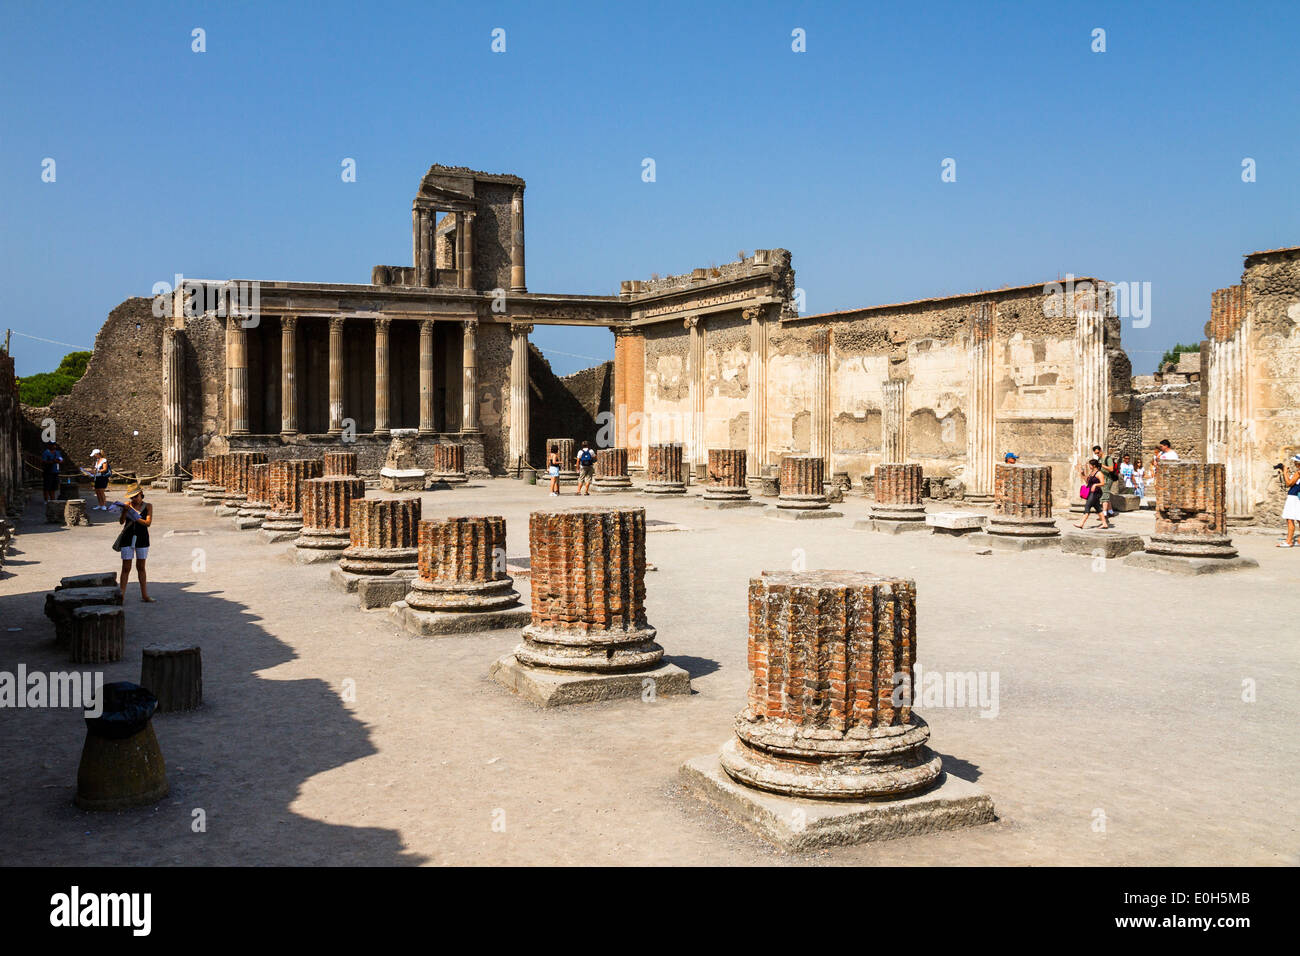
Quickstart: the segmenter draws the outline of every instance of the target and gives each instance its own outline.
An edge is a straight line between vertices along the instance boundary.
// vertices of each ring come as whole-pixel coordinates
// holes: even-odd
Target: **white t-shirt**
[[[1179,456],[1177,452],[1172,450],[1161,452],[1160,458],[1164,460],[1179,460]]]

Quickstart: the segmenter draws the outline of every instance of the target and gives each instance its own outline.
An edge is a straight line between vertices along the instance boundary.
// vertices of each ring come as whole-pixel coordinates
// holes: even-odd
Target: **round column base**
[[[651,481],[646,483],[643,489],[643,494],[662,495],[681,495],[686,493],[686,488],[684,482]]]
[[[165,797],[169,791],[163,758],[152,724],[148,723],[140,731],[124,739],[109,739],[88,734],[83,749],[77,775],[76,805],[83,810],[100,811],[120,810],[151,805]]]
[[[1060,531],[1053,518],[1029,519],[1018,520],[992,515],[989,520],[986,530],[988,534],[1012,537],[1051,537],[1060,535]]]
[[[500,610],[517,606],[520,596],[513,588],[513,579],[509,577],[487,582],[433,582],[418,577],[413,579],[405,600],[408,607],[421,611],[455,611],[464,612]]]
[[[1182,557],[1203,558],[1234,558],[1238,556],[1238,550],[1232,546],[1230,535],[1201,535],[1153,534],[1145,550],[1150,553]]]
[[[593,482],[593,487],[600,489],[624,489],[632,487],[632,482],[630,476],[596,477]]]
[[[750,499],[750,494],[747,486],[730,486],[710,485],[705,488],[702,496],[704,500],[715,501],[741,501]]]
[[[829,502],[824,494],[787,494],[783,493],[779,495],[776,507],[780,509],[791,510],[817,510],[829,508]]]
[[[515,658],[524,665],[591,672],[610,672],[656,667],[663,658],[663,648],[655,642],[656,632],[652,627],[599,631],[568,631],[530,625],[523,629],[523,642],[514,651]]]
[[[262,526],[264,530],[275,531],[301,531],[303,527],[303,521],[301,513],[286,513],[271,511],[266,516]]]
[[[916,504],[873,504],[870,509],[870,516],[874,519],[892,521],[915,521],[924,523],[926,517],[925,504],[918,503]]]
[[[436,472],[429,475],[429,480],[449,484],[460,484],[467,483],[468,479],[464,472]]]
[[[349,546],[340,556],[340,568],[344,571],[361,575],[389,575],[395,571],[416,569],[418,565],[418,553],[416,548],[361,548]]]

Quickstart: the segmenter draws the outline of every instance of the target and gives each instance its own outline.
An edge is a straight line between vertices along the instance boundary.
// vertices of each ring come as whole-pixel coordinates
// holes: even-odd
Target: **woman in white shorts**
[[[146,561],[150,544],[149,531],[153,516],[152,505],[144,501],[144,491],[137,482],[127,488],[127,502],[123,503],[119,516],[123,529],[119,537],[122,544],[120,551],[122,562],[119,588],[125,597],[132,561],[134,560],[140,585],[142,602],[154,603],[147,593]]]
[[[1300,527],[1300,454],[1295,454],[1282,470],[1283,484],[1287,490],[1282,517],[1286,520],[1287,534],[1284,542],[1279,543],[1279,547],[1291,548],[1296,546],[1297,531]]]

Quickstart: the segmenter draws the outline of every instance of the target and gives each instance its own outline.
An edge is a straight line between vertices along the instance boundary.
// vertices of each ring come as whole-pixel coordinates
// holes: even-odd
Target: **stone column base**
[[[302,531],[302,517],[300,513],[282,513],[270,512],[263,521],[262,527],[259,533],[259,538],[266,543],[273,543],[297,539]]]
[[[769,510],[764,516],[770,518],[789,521],[838,518],[843,517],[843,512],[829,510],[829,505],[824,505],[822,510],[787,508],[778,503],[775,508]]]
[[[412,607],[403,599],[392,605],[390,613],[392,620],[409,632],[421,636],[439,636],[472,633],[493,630],[522,628],[531,621],[531,611],[521,604],[514,607],[474,611],[430,611]]]
[[[743,499],[711,499],[707,495],[700,499],[703,507],[715,510],[725,510],[747,508],[758,508],[762,509],[769,507],[766,503],[753,500],[747,497]]]
[[[1069,529],[1062,533],[1061,546],[1063,552],[1095,557],[1118,558],[1144,549],[1143,537],[1137,533],[1114,530],[1093,530]]]
[[[931,526],[926,524],[923,515],[918,519],[901,520],[878,518],[873,517],[856,521],[853,526],[853,530],[862,530],[895,535],[913,532],[927,532],[931,531]]]
[[[998,534],[987,530],[969,535],[969,539],[978,544],[1001,550],[1021,552],[1031,550],[1059,547],[1061,543],[1061,536],[1059,532],[1049,536],[1029,536]]]
[[[261,515],[249,514],[241,510],[233,520],[234,526],[239,530],[261,529],[264,519]]]
[[[685,482],[668,482],[652,481],[645,484],[642,490],[642,494],[649,495],[684,495],[686,492]]]
[[[746,501],[750,499],[750,493],[747,486],[727,486],[709,485],[704,488],[702,498],[707,501]]]
[[[415,570],[418,565],[417,548],[363,548],[348,546],[340,557],[340,568],[354,576],[364,576],[389,575],[397,571]]]
[[[429,476],[430,480],[435,486],[439,484],[449,485],[466,484],[468,481],[468,476],[463,472],[456,472],[452,473],[444,472],[433,473]]]
[[[614,477],[596,477],[592,483],[592,487],[599,491],[620,491],[629,489],[633,486],[630,476],[616,476]]]
[[[374,576],[356,576],[334,570],[332,574],[341,573],[345,576],[357,577],[355,592],[361,608],[366,610],[388,608],[403,601],[416,572],[398,571],[390,575]]]
[[[1221,558],[1188,557],[1147,552],[1130,553],[1124,560],[1125,565],[1154,570],[1185,574],[1204,574],[1246,569],[1258,567],[1258,562],[1253,559],[1239,557]]]
[[[347,529],[326,529],[304,528],[295,541],[295,561],[300,564],[310,564],[337,561],[350,543],[350,536]]]
[[[660,696],[690,693],[690,675],[677,665],[661,662],[658,666],[643,670],[595,673],[531,666],[522,663],[511,653],[495,661],[489,671],[490,677],[517,695],[541,707],[551,707],[616,699],[637,698],[649,702]]]
[[[935,786],[923,793],[881,801],[823,800],[789,797],[753,789],[736,782],[724,771],[717,753],[689,760],[680,770],[682,781],[693,795],[717,808],[737,822],[786,852],[801,852],[833,846],[841,846],[985,824],[995,821],[994,806],[988,794],[976,785],[946,773],[941,776]]]

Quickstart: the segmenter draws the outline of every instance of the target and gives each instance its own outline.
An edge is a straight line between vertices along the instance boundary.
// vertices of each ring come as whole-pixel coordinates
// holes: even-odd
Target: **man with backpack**
[[[596,459],[596,454],[590,447],[588,441],[583,441],[576,457],[576,462],[579,472],[577,495],[591,495],[590,487],[594,474],[594,466]]]

